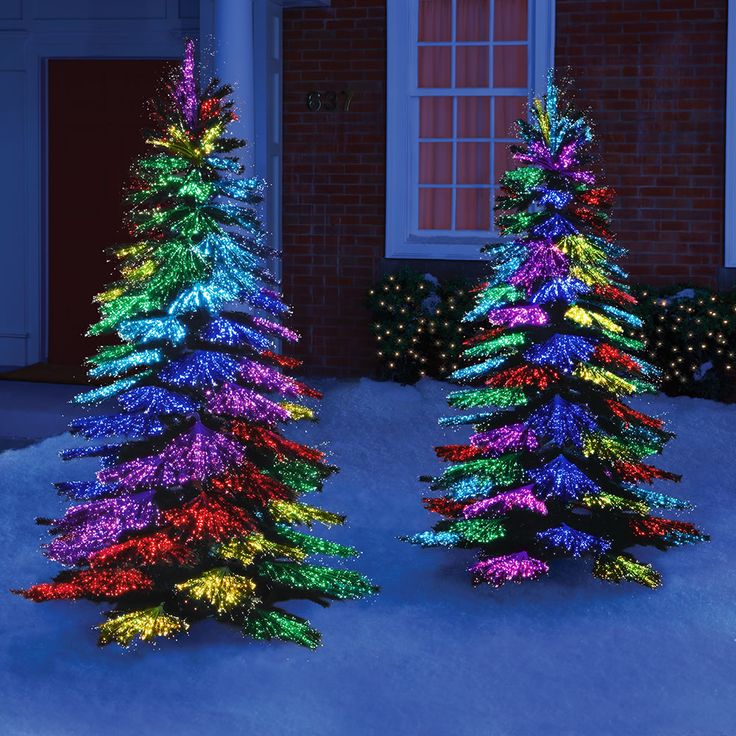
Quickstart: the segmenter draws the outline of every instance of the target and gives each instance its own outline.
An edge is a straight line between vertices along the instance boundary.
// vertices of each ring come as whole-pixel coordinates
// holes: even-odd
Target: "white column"
[[[246,140],[247,145],[235,152],[249,174],[253,173],[255,162],[255,126],[254,71],[254,15],[253,0],[214,0],[213,34],[214,38],[214,74],[224,83],[232,85],[234,89],[233,99],[235,103],[238,119],[229,126],[229,130],[233,136]]]

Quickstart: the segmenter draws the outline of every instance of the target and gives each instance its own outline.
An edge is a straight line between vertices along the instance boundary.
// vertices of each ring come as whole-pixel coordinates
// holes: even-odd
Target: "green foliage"
[[[320,643],[321,638],[319,633],[309,625],[307,621],[276,608],[270,609],[255,608],[249,615],[243,626],[243,633],[256,639],[266,640],[279,639],[285,641],[290,641],[305,647],[312,649],[316,648]]]

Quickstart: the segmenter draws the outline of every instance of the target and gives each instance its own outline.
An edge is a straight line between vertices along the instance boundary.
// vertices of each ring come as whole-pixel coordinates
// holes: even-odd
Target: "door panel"
[[[48,163],[49,228],[48,363],[79,366],[93,352],[98,340],[84,337],[87,327],[97,319],[97,310],[91,300],[114,275],[114,263],[106,249],[130,239],[123,224],[123,195],[132,161],[144,151],[144,130],[148,125],[147,101],[155,95],[165,74],[174,68],[176,62],[163,60],[50,60],[48,64]]]

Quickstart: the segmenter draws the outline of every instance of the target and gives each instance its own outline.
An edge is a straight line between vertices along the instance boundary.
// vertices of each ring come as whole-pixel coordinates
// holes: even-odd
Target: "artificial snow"
[[[366,601],[336,603],[326,610],[305,602],[288,603],[287,609],[308,617],[325,638],[315,653],[290,644],[253,642],[242,637],[236,628],[213,623],[195,624],[187,637],[125,652],[114,646],[99,650],[93,629],[105,607],[87,601],[35,604],[5,592],[2,597],[0,733],[60,736],[152,734],[347,736],[522,736],[529,734],[714,736],[736,734],[736,545],[734,441],[736,437],[736,407],[702,400],[657,396],[634,404],[666,418],[679,436],[669,444],[661,466],[684,475],[682,485],[662,484],[660,489],[696,502],[696,512],[667,514],[693,521],[713,536],[712,542],[662,553],[650,548],[636,553],[663,572],[664,586],[654,591],[631,584],[614,585],[591,578],[588,562],[553,562],[550,577],[520,586],[472,589],[466,567],[474,560],[472,551],[424,549],[399,542],[398,535],[426,530],[438,518],[423,509],[419,498],[427,491],[417,476],[440,471],[432,446],[464,440],[468,430],[441,430],[436,419],[446,413],[446,385],[425,379],[413,388],[365,380],[316,382],[325,392],[319,424],[300,424],[291,434],[311,443],[327,444],[341,472],[329,480],[322,495],[306,499],[350,516],[346,526],[324,533],[334,540],[359,547],[364,554],[353,564],[382,587],[380,594]],[[0,573],[4,590],[47,580],[59,568],[39,555],[38,544],[46,536],[33,517],[60,515],[64,505],[50,485],[53,481],[83,478],[97,466],[93,460],[59,461],[57,451],[80,442],[66,435],[0,454],[1,537],[6,561]],[[16,398],[11,410],[23,421]],[[1,430],[13,437],[13,427],[3,423]]]

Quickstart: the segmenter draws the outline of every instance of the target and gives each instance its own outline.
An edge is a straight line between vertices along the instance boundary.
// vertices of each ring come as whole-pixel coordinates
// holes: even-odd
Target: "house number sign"
[[[332,90],[319,91],[315,90],[309,92],[306,97],[306,106],[308,110],[315,112],[319,111],[330,112],[348,112],[354,94],[352,90],[344,90],[340,91]]]

